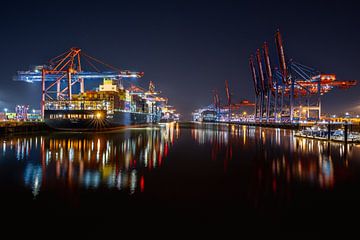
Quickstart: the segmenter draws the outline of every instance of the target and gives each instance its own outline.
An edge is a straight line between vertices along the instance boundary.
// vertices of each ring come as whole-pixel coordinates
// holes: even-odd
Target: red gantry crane
[[[255,117],[263,122],[264,112],[266,113],[266,122],[273,121],[287,121],[292,122],[301,120],[301,113],[305,111],[307,120],[310,120],[310,111],[317,111],[317,115],[313,120],[319,120],[321,115],[321,100],[320,96],[329,92],[335,88],[342,89],[346,89],[355,86],[358,82],[355,80],[337,80],[336,75],[323,73],[315,69],[296,62],[292,60],[286,60],[282,37],[279,30],[275,34],[275,41],[278,59],[279,67],[272,68],[270,62],[270,57],[267,43],[265,42],[263,46],[263,56],[261,56],[259,49],[256,52],[256,59],[258,68],[256,72],[254,64],[253,55],[250,56],[249,64],[256,97]],[[264,60],[266,72],[265,78],[262,66]],[[265,103],[267,110],[263,111]],[[310,103],[311,99],[314,102]]]

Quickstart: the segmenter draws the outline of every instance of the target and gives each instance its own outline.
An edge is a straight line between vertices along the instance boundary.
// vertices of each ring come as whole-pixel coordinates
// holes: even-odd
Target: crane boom
[[[225,85],[226,93],[228,101],[228,104],[230,107],[231,103],[231,94],[229,89],[229,85],[227,80],[225,80]]]
[[[271,90],[273,87],[273,79],[270,60],[269,53],[269,51],[268,46],[266,42],[264,42],[263,47],[263,51],[265,62],[266,71],[267,75],[267,80],[268,86]]]
[[[284,51],[282,40],[282,38],[279,30],[278,29],[275,35],[275,41],[277,49],[278,55],[279,60],[280,68],[282,75],[283,82],[286,83],[287,81],[287,68]]]
[[[76,80],[81,78],[86,79],[90,79],[111,78],[140,78],[144,75],[143,74],[142,72],[136,72],[126,71],[116,72],[112,71],[108,72],[96,72],[80,71],[82,72],[77,72],[77,74],[73,75],[73,80]],[[37,82],[41,82],[42,80],[42,73],[36,70],[37,71],[18,71],[16,76],[12,77],[14,81]],[[67,71],[63,71],[52,74],[51,74],[46,77],[45,81],[53,81],[57,79],[62,76]]]
[[[253,55],[251,55],[249,59],[249,64],[250,68],[253,81],[255,92],[257,96],[259,94],[259,90],[257,82],[257,78],[256,73],[254,62]]]
[[[258,70],[260,81],[261,91],[266,91],[264,90],[268,87],[265,84],[264,74],[262,66],[260,50],[258,49],[257,48],[256,56],[258,68]]]

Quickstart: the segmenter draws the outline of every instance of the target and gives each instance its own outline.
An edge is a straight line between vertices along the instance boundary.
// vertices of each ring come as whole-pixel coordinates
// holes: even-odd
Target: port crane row
[[[278,59],[278,66],[274,68],[271,65],[268,43],[265,41],[261,49],[257,49],[255,56],[251,55],[249,59],[249,65],[255,92],[255,120],[261,122],[294,122],[302,119],[309,120],[320,120],[321,114],[321,96],[329,92],[335,88],[342,89],[347,89],[357,84],[357,80],[337,80],[336,74],[324,74],[314,68],[306,66],[295,61],[286,59],[283,44],[282,37],[278,29],[275,35],[275,42]]]
[[[143,72],[124,71],[103,62],[85,53],[79,48],[71,48],[71,49],[50,60],[48,65],[37,66],[33,69],[26,71],[18,71],[14,79],[15,81],[36,82],[42,82],[42,87],[41,110],[43,116],[44,111],[45,101],[50,100],[72,100],[72,95],[75,89],[72,87],[76,84],[79,84],[79,92],[84,94],[85,88],[85,80],[106,78],[122,80],[121,79],[141,78],[144,74]],[[84,66],[85,66],[92,71],[85,70]]]
[[[310,119],[319,120],[321,116],[321,96],[329,92],[335,88],[342,89],[346,89],[356,85],[358,81],[352,80],[345,81],[337,79],[335,74],[325,74],[313,68],[286,58],[281,35],[279,29],[275,35],[275,42],[278,59],[278,66],[272,68],[268,45],[265,41],[261,49],[257,49],[255,55],[251,55],[249,59],[249,64],[255,92],[255,109],[254,120],[262,122],[292,122],[304,119]],[[72,94],[84,93],[85,89],[85,80],[105,78],[118,79],[127,79],[140,78],[145,74],[142,72],[137,72],[121,70],[85,53],[79,48],[71,48],[71,49],[50,60],[48,64],[37,66],[33,69],[26,71],[18,71],[14,79],[15,81],[40,82],[42,87],[41,107],[43,114],[46,100],[72,100]],[[242,105],[252,105],[247,101],[236,104],[231,103],[231,95],[228,82],[226,80],[225,85],[227,100],[227,105],[222,107],[228,110],[231,117],[231,110],[238,108]],[[220,100],[216,90],[214,93],[214,105],[216,109],[220,108]]]

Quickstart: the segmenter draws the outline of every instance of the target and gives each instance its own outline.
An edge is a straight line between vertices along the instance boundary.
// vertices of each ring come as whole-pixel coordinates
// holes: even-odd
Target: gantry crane
[[[213,90],[213,95],[214,107],[216,110],[217,114],[219,114],[221,105],[220,100],[218,93],[216,89]]]
[[[228,114],[229,114],[228,119],[230,122],[232,112],[231,109],[231,94],[229,86],[228,80],[225,80],[225,88],[227,99]]]
[[[31,70],[27,71],[18,71],[16,76],[13,79],[17,81],[36,82],[41,82],[42,89],[41,108],[42,116],[44,112],[45,101],[57,99],[58,100],[71,100],[74,89],[73,88],[74,84],[79,84],[79,89],[80,93],[83,93],[85,89],[85,80],[107,78],[116,79],[120,80],[124,78],[139,78],[143,76],[144,72],[135,72],[119,69],[101,61],[85,53],[79,48],[71,48],[71,49],[50,60],[48,65],[44,65],[38,66]],[[89,68],[89,70],[85,70],[85,66]]]
[[[255,67],[254,58],[251,54],[249,61],[250,69],[254,86],[256,102],[255,113],[255,118],[263,122],[264,112],[266,113],[266,122],[270,121],[270,117],[274,117],[274,121],[281,121],[288,120],[293,123],[295,117],[295,112],[301,112],[303,102],[306,101],[307,107],[303,108],[306,112],[307,118],[309,118],[309,109],[318,111],[317,121],[320,119],[321,111],[321,100],[320,96],[336,88],[345,89],[355,86],[358,82],[355,80],[337,80],[336,74],[325,74],[312,68],[291,60],[286,60],[282,37],[279,30],[275,33],[275,42],[277,51],[279,67],[271,68],[268,46],[266,41],[263,46],[263,58],[258,48],[256,52],[257,70]],[[310,107],[310,100],[312,96],[316,96],[316,104]],[[265,64],[266,74],[265,76],[262,66],[263,60]]]

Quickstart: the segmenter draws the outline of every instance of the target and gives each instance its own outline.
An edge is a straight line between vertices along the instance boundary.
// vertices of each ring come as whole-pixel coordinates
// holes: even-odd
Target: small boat
[[[294,136],[310,137],[326,138],[328,134],[328,130],[325,126],[317,125],[313,125],[315,126],[304,128],[306,129],[301,130],[294,134],[296,135]]]
[[[337,130],[331,135],[331,139],[335,141],[345,141],[345,134],[344,130],[340,129],[338,130]],[[347,141],[352,142],[360,142],[360,133],[353,132],[349,132],[347,136]]]
[[[305,129],[298,131],[294,134],[297,137],[303,137],[316,139],[321,140],[328,140],[329,138],[329,131],[326,126],[322,126],[314,125],[315,126],[305,128]],[[337,130],[331,130],[330,133],[330,140],[335,141],[344,142],[345,140],[345,133],[343,129],[339,129]],[[360,133],[354,132],[348,132],[347,137],[347,141],[350,142],[360,142]]]

